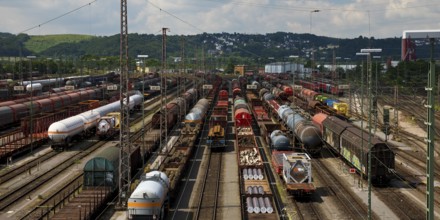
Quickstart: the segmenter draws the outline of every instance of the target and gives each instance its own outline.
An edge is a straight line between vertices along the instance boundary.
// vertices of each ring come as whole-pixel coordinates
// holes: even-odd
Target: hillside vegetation
[[[39,53],[44,51],[50,48],[63,43],[76,43],[94,38],[94,36],[89,35],[67,34],[61,34],[59,35],[43,35],[33,36],[31,35],[29,40],[24,43],[25,48],[35,53]]]
[[[289,61],[289,57],[298,56],[303,60],[311,60],[313,51],[315,51],[313,56],[316,62],[330,63],[338,58],[340,62],[363,60],[354,54],[364,48],[382,48],[383,52],[379,54],[384,60],[390,58],[394,60],[399,60],[401,51],[401,38],[392,38],[378,39],[361,36],[350,39],[344,39],[306,34],[300,34],[285,32],[275,32],[277,33],[257,34],[225,33],[206,33],[182,36],[171,35],[167,37],[167,55],[169,59],[182,56],[182,46],[184,41],[184,55],[195,62],[205,56],[206,60],[219,60],[245,64],[252,63],[260,64],[278,61]],[[0,56],[19,56],[20,52],[24,56],[32,54],[41,57],[68,57],[76,59],[89,56],[100,57],[119,56],[120,44],[120,35],[102,36],[78,35],[73,34],[59,35],[31,36],[25,34],[15,35],[7,33],[0,33]],[[129,51],[129,57],[134,58],[141,54],[148,54],[150,58],[161,60],[162,48],[162,35],[130,33],[128,37]],[[426,59],[430,57],[429,45],[419,42],[416,51],[418,58]],[[436,44],[436,50],[440,44]]]

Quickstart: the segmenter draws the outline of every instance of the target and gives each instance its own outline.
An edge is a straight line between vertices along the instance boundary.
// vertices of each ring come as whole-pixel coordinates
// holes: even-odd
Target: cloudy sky
[[[169,34],[178,35],[198,34],[203,32],[212,33],[226,32],[233,33],[263,34],[276,32],[311,33],[318,35],[342,38],[351,38],[361,36],[372,36],[376,38],[400,37],[403,30],[440,29],[440,0],[434,0],[128,0],[128,32],[137,33],[159,34],[162,27],[169,27]],[[22,32],[32,35],[61,34],[85,34],[102,36],[113,35],[120,32],[120,0],[0,0],[0,15],[1,19],[0,32],[7,32],[15,34]]]

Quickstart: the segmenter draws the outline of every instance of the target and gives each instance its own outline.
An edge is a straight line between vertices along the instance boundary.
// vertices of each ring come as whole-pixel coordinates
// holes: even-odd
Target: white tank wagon
[[[148,173],[147,173],[133,192],[128,200],[127,208],[128,214],[127,213],[128,219],[163,219],[164,217],[166,204],[167,202],[170,181],[165,173],[158,171],[153,171]]]
[[[26,85],[26,91],[30,92],[33,91],[42,91],[43,86],[41,85],[43,84],[37,83],[34,83]]]
[[[43,79],[35,80],[29,81],[31,80],[24,81],[20,84],[23,86],[26,86],[31,84],[32,81],[32,84],[37,83],[41,84],[43,86],[53,86],[58,84],[59,83],[64,83],[64,78],[52,78],[50,79]]]
[[[100,139],[104,139],[109,138],[116,134],[119,131],[120,127],[120,112],[110,112],[104,116],[99,119],[98,124],[96,130],[96,134]]]
[[[66,147],[68,147],[73,137],[80,134],[90,135],[95,133],[94,131],[99,119],[104,116],[110,112],[120,111],[120,101],[116,101],[109,104],[65,119],[54,123],[49,126],[48,132],[48,136],[52,143],[52,148],[57,149],[63,149]],[[129,105],[130,111],[136,106],[141,104],[143,99],[141,94],[137,94],[130,96]]]

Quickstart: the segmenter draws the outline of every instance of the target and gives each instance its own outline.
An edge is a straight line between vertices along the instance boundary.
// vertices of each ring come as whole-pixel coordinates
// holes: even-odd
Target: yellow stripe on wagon
[[[140,208],[140,207],[144,208],[145,207],[161,207],[161,203],[160,202],[154,203],[138,202],[128,202],[128,206],[129,208],[134,207]]]

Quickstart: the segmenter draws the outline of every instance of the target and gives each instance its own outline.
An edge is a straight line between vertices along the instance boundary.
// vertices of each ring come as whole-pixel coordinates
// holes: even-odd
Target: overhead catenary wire
[[[36,28],[38,28],[51,22],[57,20],[74,12],[81,10],[81,9],[91,5],[92,4],[98,1],[99,0],[95,0],[93,1],[92,1],[83,5],[72,10],[62,14],[58,16],[48,20],[42,23],[29,28],[19,32],[20,33],[25,33]]]

